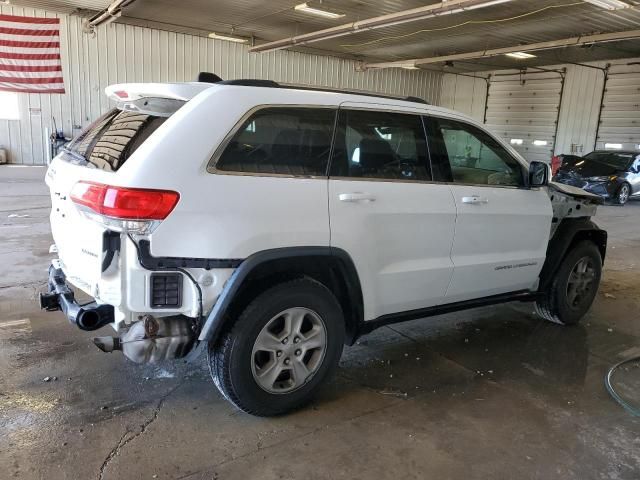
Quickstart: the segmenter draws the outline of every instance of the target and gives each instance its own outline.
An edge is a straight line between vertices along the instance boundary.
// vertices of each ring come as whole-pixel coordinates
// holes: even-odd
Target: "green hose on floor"
[[[625,364],[640,360],[640,356],[635,357],[621,361],[610,368],[605,378],[605,386],[607,390],[612,397],[617,402],[625,409],[630,413],[635,416],[640,417],[640,409],[633,406],[627,402],[616,392],[611,383],[614,371]]]

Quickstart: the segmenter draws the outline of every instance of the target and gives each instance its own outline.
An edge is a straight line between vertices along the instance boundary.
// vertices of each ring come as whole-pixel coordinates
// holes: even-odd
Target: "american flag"
[[[29,93],[65,93],[60,56],[60,19],[17,16],[0,14],[0,91],[22,92]]]

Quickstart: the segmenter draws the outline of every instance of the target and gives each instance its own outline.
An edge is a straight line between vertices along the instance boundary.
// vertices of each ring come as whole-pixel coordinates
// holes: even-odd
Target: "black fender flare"
[[[320,259],[330,257],[337,259],[342,267],[342,274],[346,276],[347,292],[352,304],[356,309],[352,312],[345,312],[345,316],[350,313],[354,316],[353,320],[357,326],[361,322],[363,314],[363,303],[361,286],[355,265],[348,253],[341,249],[327,246],[304,246],[300,247],[289,247],[272,249],[258,252],[251,255],[241,262],[226,283],[213,308],[207,317],[198,337],[200,344],[215,342],[222,330],[227,313],[236,295],[240,290],[243,284],[255,269],[265,263],[279,260],[300,258],[304,257]]]
[[[607,232],[599,227],[589,218],[568,218],[561,221],[548,245],[546,258],[540,274],[540,281],[538,290],[542,292],[549,286],[560,266],[561,262],[576,239],[577,238],[591,239],[599,248],[603,263],[605,258],[607,242]]]

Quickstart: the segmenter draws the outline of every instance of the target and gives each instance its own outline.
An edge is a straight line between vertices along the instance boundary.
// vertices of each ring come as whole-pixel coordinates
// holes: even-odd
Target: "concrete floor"
[[[640,479],[640,423],[610,399],[603,386],[603,377],[611,364],[640,352],[639,295],[640,201],[623,207],[602,207],[597,221],[611,233],[603,285],[591,312],[580,327],[564,328],[542,322],[533,315],[530,304],[486,308],[380,329],[345,351],[337,377],[325,386],[315,404],[289,416],[272,419],[254,418],[234,410],[214,388],[203,360],[196,365],[135,366],[118,354],[103,354],[91,342],[92,334],[73,329],[59,313],[40,313],[34,299],[43,286],[49,259],[48,197],[41,168],[0,167],[0,478],[42,479],[133,479],[156,478],[207,479],[371,478],[498,479]],[[619,374],[627,395],[640,403],[640,370],[635,365]]]

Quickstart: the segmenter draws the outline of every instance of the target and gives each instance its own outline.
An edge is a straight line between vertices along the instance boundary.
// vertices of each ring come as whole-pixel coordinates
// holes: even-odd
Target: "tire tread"
[[[235,344],[234,340],[238,337],[241,329],[245,328],[245,323],[261,314],[263,308],[262,299],[277,290],[284,289],[292,289],[300,286],[311,285],[324,289],[335,301],[339,308],[339,305],[332,292],[323,284],[313,279],[307,277],[303,277],[277,284],[265,290],[261,294],[257,295],[241,313],[236,322],[225,322],[228,326],[222,333],[215,345],[210,344],[208,358],[210,373],[215,385],[223,396],[237,408],[251,415],[258,416],[274,416],[298,408],[308,401],[303,398],[285,410],[275,409],[265,405],[260,408],[256,408],[245,402],[236,394],[229,368],[226,368]]]
[[[574,245],[572,249],[567,252],[551,284],[543,294],[535,303],[535,310],[538,316],[550,322],[562,325],[571,325],[576,323],[580,320],[573,322],[568,322],[562,319],[560,315],[558,294],[559,288],[558,282],[560,281],[559,273],[565,265],[567,259],[573,252],[583,248],[595,249],[599,256],[599,251],[597,251],[597,246],[591,240],[583,240]]]

